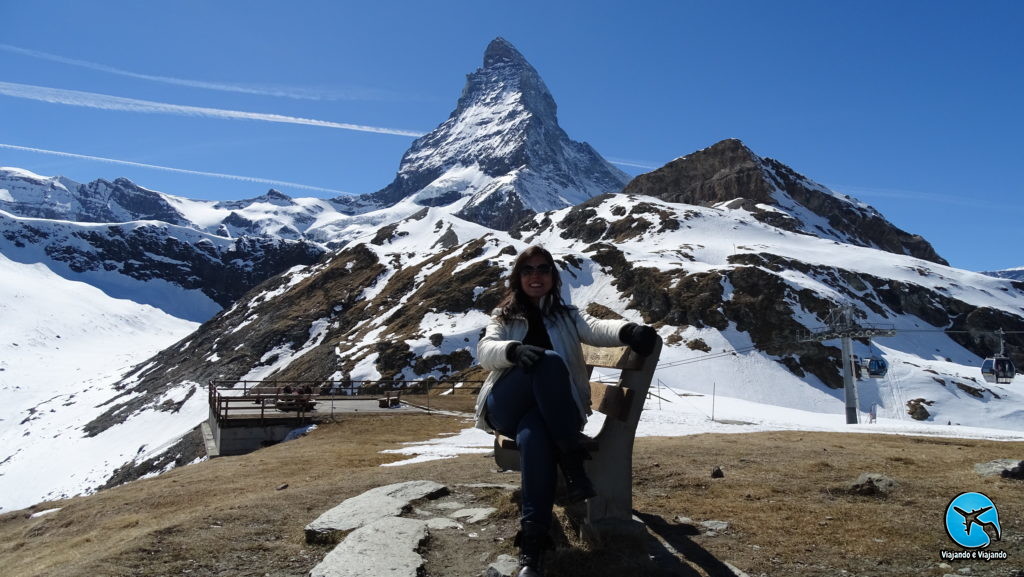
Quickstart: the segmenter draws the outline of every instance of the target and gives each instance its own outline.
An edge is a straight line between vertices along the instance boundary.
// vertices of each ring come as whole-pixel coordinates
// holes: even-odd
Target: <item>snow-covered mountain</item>
[[[84,184],[62,177],[45,177],[20,168],[0,167],[0,209],[15,216],[87,223],[119,223],[141,221],[156,221],[215,234],[227,238],[258,235],[294,240],[303,239],[307,229],[316,225],[321,214],[330,217],[342,215],[340,208],[328,200],[307,198],[293,199],[275,190],[255,198],[232,201],[201,201],[146,189],[122,177],[111,182],[101,179]]]
[[[891,224],[874,208],[848,196],[839,194],[809,179],[778,161],[770,158],[761,158],[737,139],[727,139],[705,149],[677,159],[654,171],[637,177],[622,192],[628,194],[647,194],[672,202],[708,206],[723,206],[747,210],[757,220],[787,230],[835,240],[839,242],[880,249],[898,254],[904,254],[942,264],[947,264],[922,237],[905,232]]]
[[[199,401],[177,412],[155,412],[105,436],[85,437],[81,428],[103,410],[101,406],[121,394],[113,385],[126,371],[194,331],[199,323],[182,320],[149,306],[114,298],[87,284],[63,279],[41,264],[25,265],[0,255],[0,415],[0,511],[26,506],[41,500],[75,494],[102,485],[110,476],[114,466],[155,449],[162,453],[164,440],[180,438],[195,426],[205,410],[206,393],[176,386],[175,392]],[[168,397],[153,402],[173,405],[179,400]]]
[[[558,125],[555,101],[538,73],[510,43],[498,37],[487,46],[482,68],[469,75],[457,106],[448,119],[433,131],[417,140],[404,155],[397,176],[391,184],[371,197],[382,205],[390,205],[408,198],[423,206],[440,206],[458,203],[458,212],[464,219],[505,231],[518,220],[530,214],[571,206],[597,195],[621,190],[630,178],[608,163],[589,144],[572,141]]]
[[[190,200],[144,189],[124,179],[80,184],[62,177],[44,177],[18,168],[0,168],[0,252],[13,261],[28,264],[40,263],[66,279],[89,283],[111,296],[153,306],[177,317],[202,323],[257,284],[289,268],[315,262],[326,251],[322,246],[305,240],[292,224],[307,218],[316,205],[300,205],[275,192],[243,203],[210,203]]]
[[[530,244],[542,243],[557,256],[567,298],[596,316],[617,316],[656,326],[666,343],[657,377],[664,386],[807,411],[843,414],[838,343],[806,343],[799,336],[821,325],[835,306],[850,304],[859,322],[892,324],[898,336],[856,343],[856,355],[882,355],[893,366],[885,379],[859,382],[862,411],[875,406],[881,419],[1024,429],[1024,396],[1012,386],[992,386],[981,380],[978,364],[997,347],[992,330],[1024,331],[1024,283],[950,268],[924,239],[897,229],[869,206],[833,192],[775,160],[761,157],[736,140],[723,141],[636,179],[619,195],[626,179],[585,145],[571,142],[556,123],[554,101],[534,69],[503,39],[488,45],[483,67],[471,75],[451,118],[411,146],[392,185],[372,195],[327,200],[290,198],[274,191],[246,201],[208,202],[148,191],[125,180],[80,184],[9,168],[0,172],[0,247],[19,279],[28,263],[44,263],[62,277],[88,280],[112,294],[119,285],[127,296],[164,291],[154,303],[219,313],[190,334],[162,329],[161,351],[131,368],[80,382],[66,381],[46,399],[69,399],[68,404],[35,400],[0,423],[4,434],[24,440],[14,455],[0,455],[0,483],[30,487],[5,507],[130,479],[202,457],[191,430],[205,417],[205,399],[197,387],[211,379],[377,379],[479,376],[474,356],[481,330],[504,289],[503,278],[516,254]],[[43,483],[27,484],[31,464],[67,444],[90,447],[91,466],[57,471]],[[1007,351],[1024,367],[1024,338],[1007,335]],[[250,289],[223,286],[225,278],[246,274]],[[69,403],[87,381],[89,403]],[[43,426],[68,421],[60,436]]]
[[[373,194],[330,199],[292,198],[273,190],[259,197],[237,201],[200,201],[150,190],[123,179],[82,184],[63,177],[45,177],[18,168],[0,168],[0,251],[22,263],[42,262],[66,278],[88,282],[118,298],[130,298],[191,320],[204,321],[260,282],[295,265],[311,264],[326,251],[433,206],[442,206],[468,220],[503,230],[530,214],[570,206],[600,194],[620,191],[629,178],[601,158],[588,144],[572,141],[557,124],[555,102],[538,73],[511,44],[499,37],[486,48],[483,67],[470,75],[454,112],[438,128],[415,142],[404,156],[396,178],[387,188]]]
[[[64,177],[44,177],[22,169],[3,167],[0,171],[0,209],[19,216],[48,219],[95,223],[146,220],[156,220],[178,225],[186,224],[185,219],[167,201],[164,195],[137,186],[126,179],[118,179],[113,182],[98,180],[88,184],[78,183]]]
[[[1024,267],[1016,267],[1014,268],[995,271],[990,271],[982,273],[988,275],[1000,278],[1004,278],[1024,281]]]

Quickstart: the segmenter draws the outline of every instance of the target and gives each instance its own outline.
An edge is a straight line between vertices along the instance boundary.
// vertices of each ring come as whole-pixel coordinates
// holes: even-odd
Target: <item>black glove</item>
[[[649,326],[629,323],[620,330],[619,338],[622,343],[628,346],[635,352],[641,356],[646,357],[652,353],[656,344],[657,334],[655,330]]]
[[[519,343],[512,346],[507,354],[507,359],[526,371],[528,371],[543,358],[545,349],[541,347]]]

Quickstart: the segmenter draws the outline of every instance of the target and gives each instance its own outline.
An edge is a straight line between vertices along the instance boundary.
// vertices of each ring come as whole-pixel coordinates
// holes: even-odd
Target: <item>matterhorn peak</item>
[[[398,174],[390,186],[370,196],[376,205],[393,205],[406,199],[423,206],[451,205],[460,217],[489,227],[507,230],[520,219],[535,213],[572,206],[600,194],[620,191],[630,178],[606,161],[589,145],[571,140],[558,124],[555,101],[538,73],[511,43],[500,37],[490,42],[484,53],[483,66],[469,75],[455,109],[448,119],[431,132],[415,141],[403,157]]]
[[[489,44],[485,51],[482,68],[467,76],[467,81],[453,116],[463,110],[482,105],[489,106],[515,100],[539,122],[557,124],[555,102],[539,74],[513,45],[499,36]]]
[[[515,65],[524,65],[529,66],[522,54],[509,42],[501,37],[497,37],[489,43],[484,54],[484,68],[491,68],[504,63]]]

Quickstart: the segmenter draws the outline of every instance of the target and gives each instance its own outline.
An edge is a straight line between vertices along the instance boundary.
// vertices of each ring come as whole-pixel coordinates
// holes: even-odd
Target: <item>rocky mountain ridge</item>
[[[622,193],[649,195],[673,202],[703,206],[725,206],[748,210],[759,220],[787,230],[833,239],[840,242],[875,248],[898,254],[905,254],[941,264],[948,264],[923,237],[907,233],[889,223],[877,210],[846,195],[840,195],[798,173],[789,167],[773,159],[760,157],[737,139],[726,139],[702,150],[677,159],[654,171],[639,176],[627,185]]]
[[[91,223],[116,223],[143,220],[155,220],[177,225],[185,225],[188,221],[159,193],[142,188],[121,177],[112,182],[100,179],[87,184],[78,183],[64,177],[45,177],[20,169],[6,167],[0,169],[0,186],[5,192],[0,198],[0,209],[15,215],[25,217]]]
[[[159,221],[139,221],[111,224],[93,224],[19,217],[0,212],[0,249],[11,260],[24,263],[42,263],[65,278],[87,282],[115,298],[124,298],[153,306],[180,318],[201,322],[233,303],[248,290],[267,279],[295,266],[312,264],[322,256],[324,249],[311,243],[264,236],[244,236],[233,239]]]
[[[991,276],[1024,281],[1024,267],[1019,267],[1015,268],[996,271],[988,271],[981,273]]]

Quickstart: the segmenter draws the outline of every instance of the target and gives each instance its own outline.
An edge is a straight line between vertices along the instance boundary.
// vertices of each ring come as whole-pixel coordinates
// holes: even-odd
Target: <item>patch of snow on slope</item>
[[[843,411],[818,412],[759,403],[731,397],[657,385],[657,378],[650,391],[660,397],[647,400],[637,431],[637,436],[688,436],[708,433],[735,434],[781,430],[904,435],[954,438],[985,439],[1024,443],[1024,432],[980,427],[968,427],[879,417],[875,423],[869,423],[866,414],[862,415],[861,424],[847,425]],[[454,435],[408,444],[399,449],[387,450],[382,453],[406,455],[407,459],[381,466],[397,466],[454,457],[463,454],[486,454],[493,450],[493,435],[475,428],[467,428]],[[595,412],[584,432],[594,436],[600,429],[601,415]]]
[[[245,375],[238,380],[245,381],[256,381],[265,380],[275,373],[287,367],[293,362],[318,346],[325,339],[331,323],[327,317],[315,321],[310,325],[308,341],[295,350],[291,343],[284,343],[265,353],[260,360],[261,364],[254,367]]]
[[[47,498],[79,493],[104,482],[114,468],[130,458],[149,439],[163,439],[169,427],[179,436],[202,419],[202,410],[190,415],[186,425],[180,415],[156,417],[165,424],[152,428],[142,427],[129,433],[119,427],[117,435],[102,435],[91,439],[83,438],[82,426],[103,413],[105,403],[119,393],[110,385],[136,365],[191,333],[199,324],[179,319],[149,306],[112,298],[92,286],[62,278],[42,265],[24,265],[0,256],[0,306],[0,393],[4,402],[0,404],[0,511],[23,507]],[[200,391],[189,404],[197,397],[205,404],[207,396]]]

